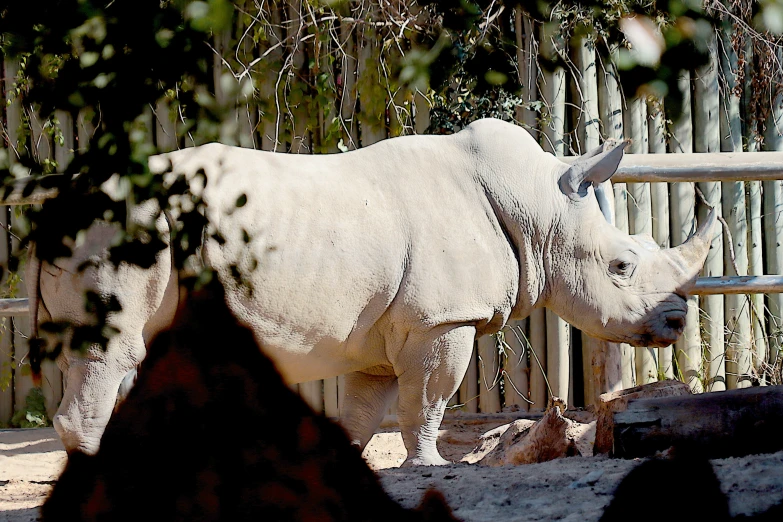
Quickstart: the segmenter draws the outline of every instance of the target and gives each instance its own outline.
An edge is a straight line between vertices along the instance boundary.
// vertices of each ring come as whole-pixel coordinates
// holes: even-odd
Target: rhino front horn
[[[717,217],[716,211],[713,207],[705,220],[699,226],[696,232],[683,244],[675,248],[671,249],[674,253],[677,261],[684,273],[684,279],[683,283],[689,287],[701,271],[710,248],[710,245],[714,236],[714,228]]]

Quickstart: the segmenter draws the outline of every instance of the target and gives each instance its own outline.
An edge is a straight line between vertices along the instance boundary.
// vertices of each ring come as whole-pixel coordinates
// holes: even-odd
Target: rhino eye
[[[609,268],[611,273],[621,276],[630,276],[633,272],[635,267],[635,263],[631,260],[627,259],[617,259],[612,261]]]

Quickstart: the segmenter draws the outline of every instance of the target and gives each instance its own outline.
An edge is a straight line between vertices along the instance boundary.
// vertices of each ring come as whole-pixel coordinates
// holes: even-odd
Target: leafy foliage
[[[47,415],[45,405],[45,398],[41,389],[36,387],[31,389],[25,399],[25,408],[16,412],[13,416],[10,422],[10,427],[23,428],[37,428],[51,426],[51,422]]]

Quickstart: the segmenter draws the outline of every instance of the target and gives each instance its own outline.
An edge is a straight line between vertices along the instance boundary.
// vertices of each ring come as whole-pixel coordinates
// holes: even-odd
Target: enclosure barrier
[[[526,128],[546,151],[567,159],[593,149],[607,139],[632,140],[614,182],[616,227],[629,234],[649,234],[661,248],[681,244],[712,205],[723,219],[723,233],[716,234],[702,275],[689,302],[686,330],[674,346],[652,349],[602,343],[583,334],[548,310],[538,309],[525,321],[512,321],[499,336],[479,338],[462,384],[449,406],[454,410],[492,414],[505,410],[542,411],[551,393],[566,399],[570,405],[589,404],[606,385],[626,388],[665,378],[681,378],[696,392],[747,386],[773,364],[779,378],[783,341],[783,296],[777,274],[783,274],[783,162],[776,151],[783,151],[783,90],[779,64],[768,70],[766,65],[783,63],[783,49],[773,49],[771,58],[754,40],[756,35],[717,31],[709,43],[711,62],[679,78],[682,110],[672,122],[664,117],[663,100],[622,89],[618,81],[616,49],[595,49],[605,43],[584,35],[563,39],[558,22],[544,23],[531,20],[520,6],[495,12],[485,34],[500,31],[505,41],[516,41],[520,96],[504,101],[502,116]],[[412,49],[416,36],[409,31],[419,12],[399,12],[401,26],[366,23],[388,12],[378,1],[348,3],[314,26],[301,1],[282,4],[242,0],[232,29],[214,36],[215,95],[220,104],[232,101],[225,81],[253,79],[254,95],[239,98],[224,127],[226,138],[244,147],[290,153],[332,153],[359,148],[393,136],[443,132],[443,110],[465,101],[457,88],[444,99],[397,83],[388,65]],[[100,120],[87,111],[75,116],[59,111],[53,119],[42,120],[36,107],[25,101],[25,84],[18,61],[4,57],[0,125],[5,146],[62,169],[76,150],[84,149]],[[0,316],[0,424],[22,410],[33,380],[24,371],[27,317],[16,317],[26,304],[16,300],[13,311]],[[149,144],[164,152],[194,145],[176,99],[161,98],[142,120]],[[293,386],[312,407],[331,416],[339,415],[342,377]],[[62,377],[54,363],[44,365],[44,392],[48,411],[53,412],[62,396]],[[0,264],[18,244],[8,230],[16,217],[6,206],[0,232]],[[3,297],[25,297],[23,283],[5,290]],[[548,58],[555,68],[539,67],[539,57]],[[755,105],[766,100],[769,111],[762,114]],[[617,374],[599,374],[599,367]]]

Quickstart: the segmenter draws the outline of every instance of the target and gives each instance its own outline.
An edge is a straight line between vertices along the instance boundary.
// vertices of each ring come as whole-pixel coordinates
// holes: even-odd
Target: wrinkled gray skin
[[[658,251],[648,241],[624,234],[606,222],[592,190],[615,171],[625,144],[583,156],[572,168],[546,152],[520,127],[488,118],[450,136],[416,136],[391,139],[354,152],[324,156],[276,154],[212,144],[153,157],[149,167],[162,173],[171,161],[175,173],[186,173],[194,193],[203,193],[211,226],[227,240],[222,246],[210,239],[204,244],[202,262],[215,269],[226,287],[229,307],[251,330],[289,383],[347,374],[343,423],[355,443],[364,448],[379,425],[391,399],[399,392],[398,418],[408,457],[405,464],[444,465],[434,443],[444,410],[466,370],[476,336],[497,332],[509,319],[524,318],[535,308],[545,306],[594,337],[637,345],[664,346],[674,342],[682,332],[686,310],[685,297],[706,256],[712,221],[680,248]],[[118,296],[123,310],[110,318],[121,333],[111,339],[106,353],[95,346],[85,358],[66,350],[58,362],[66,377],[66,390],[53,422],[67,449],[95,453],[124,378],[144,359],[147,340],[170,323],[178,301],[177,273],[172,270],[171,252],[164,249],[151,269],[121,265],[116,271],[104,260],[115,229],[96,222],[75,250],[75,257],[42,265],[39,318],[87,323],[82,296],[85,289]],[[152,207],[144,204],[133,211],[137,222],[155,220],[165,234],[170,224]],[[256,291],[248,295],[229,273],[234,264]],[[191,176],[202,167],[207,175],[206,189]],[[89,258],[96,264],[79,275],[76,268]],[[247,204],[236,209],[237,198],[247,194]],[[230,343],[214,350],[231,350]],[[117,187],[106,187],[118,197]]]

